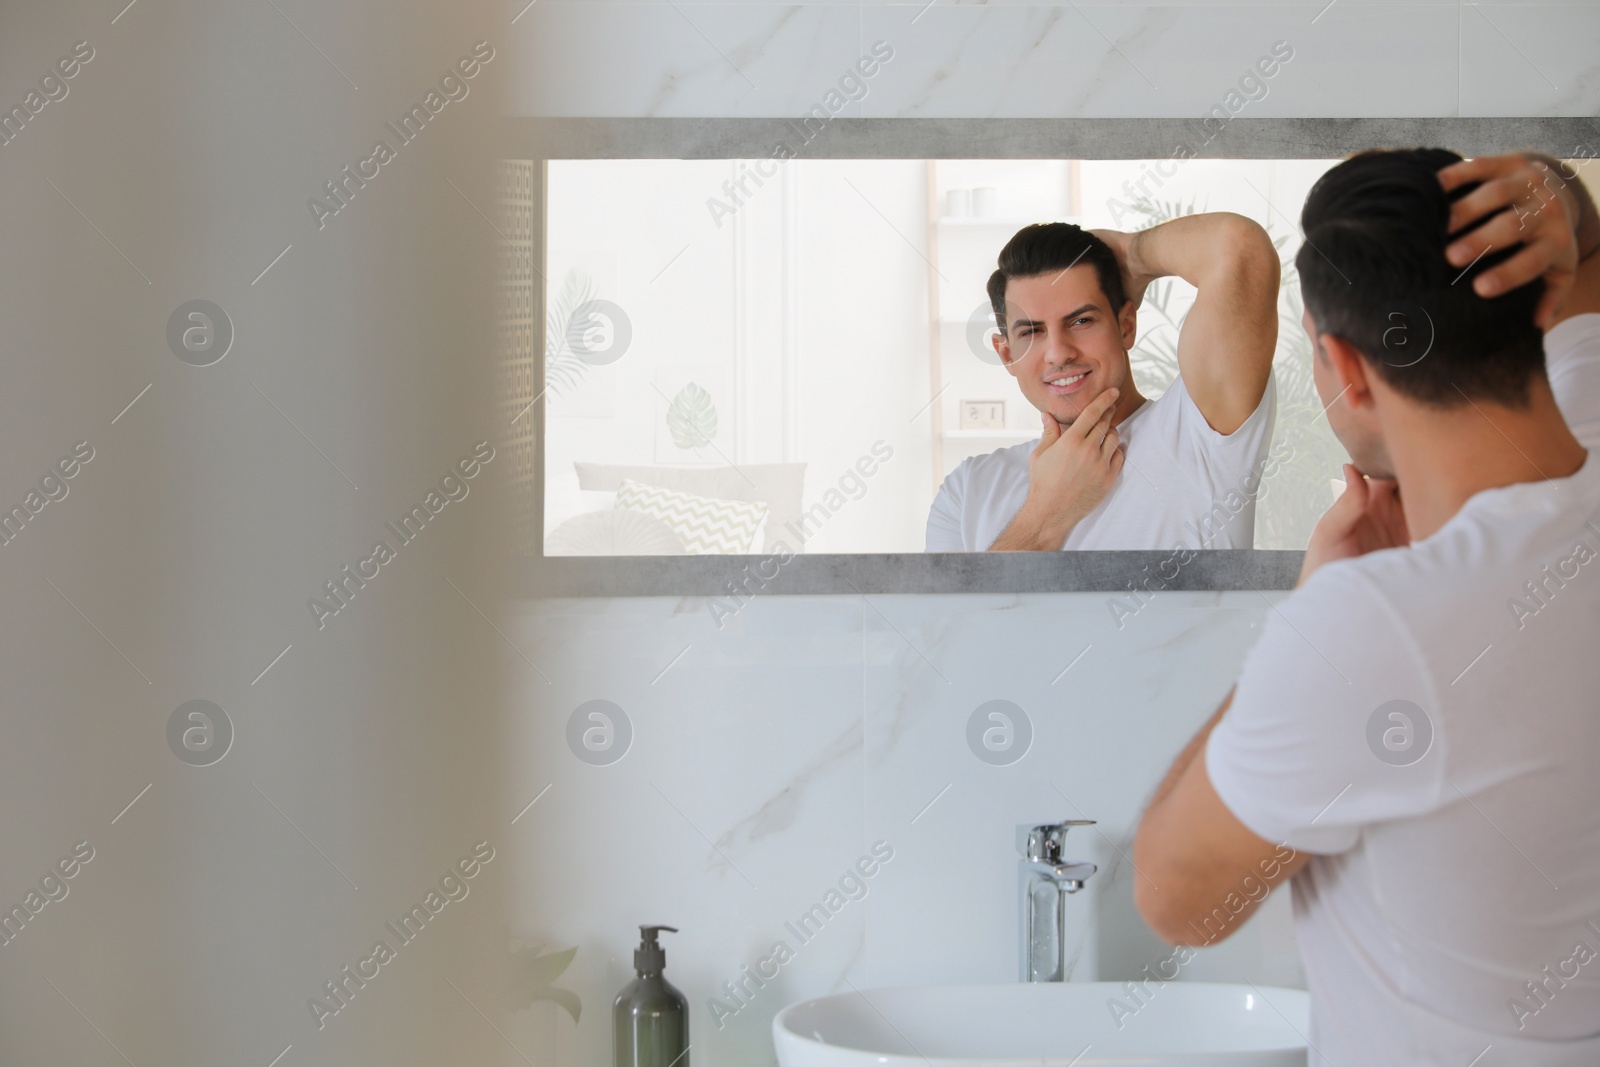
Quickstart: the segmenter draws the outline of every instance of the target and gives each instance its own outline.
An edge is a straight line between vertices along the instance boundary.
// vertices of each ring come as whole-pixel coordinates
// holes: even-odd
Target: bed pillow
[[[616,492],[616,508],[642,512],[660,520],[673,529],[691,554],[746,554],[754,551],[768,511],[766,502],[750,502],[710,498],[624,479]]]

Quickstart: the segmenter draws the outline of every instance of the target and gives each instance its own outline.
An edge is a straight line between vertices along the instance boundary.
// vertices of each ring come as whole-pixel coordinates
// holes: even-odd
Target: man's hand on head
[[[1120,277],[1126,298],[1131,301],[1135,309],[1141,306],[1144,293],[1155,277],[1146,271],[1138,259],[1136,249],[1137,234],[1109,229],[1096,229],[1088,231],[1103,241],[1114,253],[1119,266]]]
[[[1048,412],[1043,413],[1042,437],[1029,458],[1029,492],[1021,509],[998,539],[990,546],[990,551],[1059,551],[1070,531],[1100,503],[1119,474],[1126,456],[1112,422],[1119,392],[1115,387],[1106,389],[1089,402],[1070,425],[1063,427]]]
[[[1391,479],[1366,477],[1352,464],[1344,464],[1346,489],[1316,524],[1309,540],[1297,586],[1305,583],[1312,573],[1324,564],[1335,560],[1357,557],[1377,550],[1408,545],[1411,541],[1396,481]]]
[[[1545,291],[1536,312],[1536,323],[1542,330],[1551,324],[1573,284],[1579,256],[1573,229],[1580,212],[1569,181],[1545,162],[1519,153],[1461,161],[1439,171],[1439,180],[1447,192],[1474,181],[1482,184],[1453,203],[1446,232],[1455,233],[1483,219],[1482,225],[1448,245],[1445,256],[1452,265],[1464,269],[1493,249],[1506,249],[1521,243],[1521,251],[1474,279],[1474,291],[1485,298],[1497,296],[1542,277],[1545,281]]]

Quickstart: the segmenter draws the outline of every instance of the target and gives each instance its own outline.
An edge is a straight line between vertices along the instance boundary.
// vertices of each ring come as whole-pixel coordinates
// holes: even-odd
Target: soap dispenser
[[[689,1067],[688,1005],[685,996],[663,978],[665,951],[657,941],[659,931],[678,932],[674,927],[641,925],[641,942],[633,955],[637,977],[622,990],[614,1004],[614,1067]]]

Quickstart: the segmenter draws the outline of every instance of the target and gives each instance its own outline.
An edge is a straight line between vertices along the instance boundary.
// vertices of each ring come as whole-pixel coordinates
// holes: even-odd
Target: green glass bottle
[[[689,1022],[687,1001],[683,994],[663,978],[665,952],[657,941],[658,931],[678,932],[671,926],[641,926],[641,943],[634,953],[634,964],[637,977],[622,990],[614,1004],[614,1067],[689,1067]]]

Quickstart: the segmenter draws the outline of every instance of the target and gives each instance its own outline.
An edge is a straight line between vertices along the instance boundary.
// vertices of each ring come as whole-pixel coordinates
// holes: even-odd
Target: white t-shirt
[[[1275,418],[1275,383],[1270,377],[1257,408],[1236,432],[1224,436],[1210,427],[1178,376],[1160,398],[1148,400],[1116,427],[1125,451],[1125,464],[1103,500],[1067,535],[1063,549],[1154,550],[1182,547],[1214,549],[1253,548],[1255,503]],[[1029,458],[1039,439],[966,459],[945,478],[928,517],[925,548],[931,552],[986,551],[1010,523],[1026,500],[1029,484]]]
[[[1408,546],[1327,564],[1272,612],[1206,749],[1206,768],[1221,800],[1256,834],[1314,856],[1291,883],[1297,928],[1312,999],[1311,1064],[1536,1067],[1600,1064],[1600,451],[1600,388],[1571,392],[1572,382],[1600,383],[1600,314],[1570,318],[1545,335],[1547,361],[1563,412],[1591,454],[1574,476],[1480,491],[1435,534]]]

